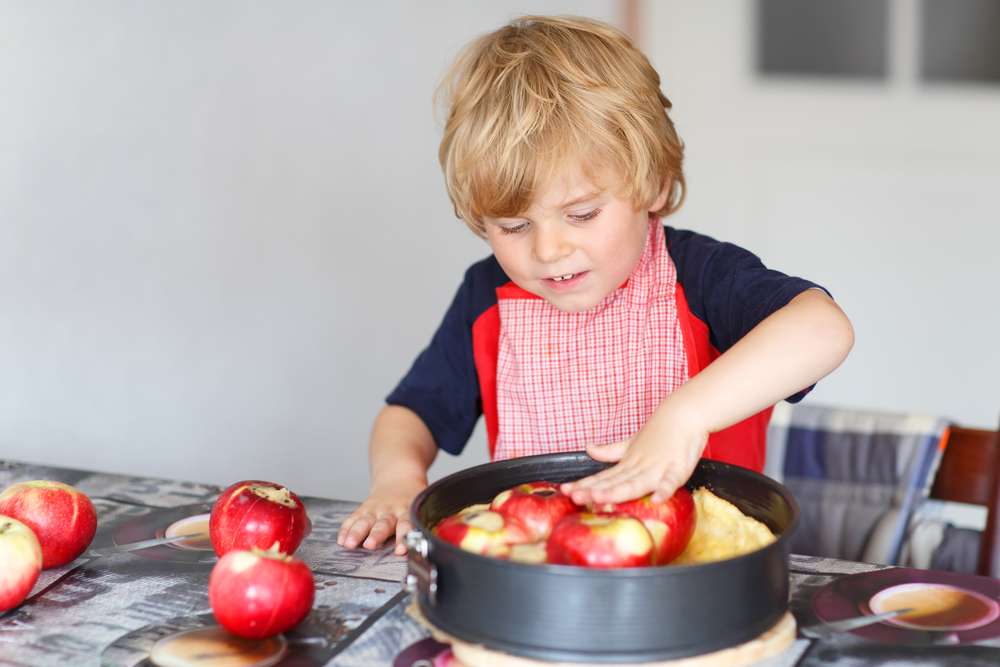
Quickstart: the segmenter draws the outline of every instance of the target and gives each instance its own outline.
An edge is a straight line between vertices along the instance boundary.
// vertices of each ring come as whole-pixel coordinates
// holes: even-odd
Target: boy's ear
[[[663,188],[652,203],[647,209],[651,212],[655,212],[661,210],[666,204],[672,191],[673,185],[673,178],[667,178],[664,182]]]

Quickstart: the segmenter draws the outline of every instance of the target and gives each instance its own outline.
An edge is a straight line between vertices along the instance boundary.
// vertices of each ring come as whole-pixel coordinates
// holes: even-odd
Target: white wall
[[[819,385],[808,400],[840,405],[944,415],[969,425],[996,428],[1000,411],[1000,208],[996,194],[1000,176],[1000,87],[951,86],[928,88],[915,80],[915,33],[919,19],[916,0],[894,0],[890,82],[881,84],[793,78],[762,81],[754,75],[753,36],[754,3],[707,0],[697,3],[671,0],[643,3],[646,18],[640,38],[663,79],[664,91],[675,104],[674,118],[687,145],[688,200],[672,223],[742,244],[758,253],[768,265],[816,280],[831,290],[856,325],[856,346],[843,366]]]
[[[247,477],[276,479],[303,493],[361,499],[367,491],[366,438],[381,402],[437,326],[467,264],[489,252],[452,214],[436,160],[439,124],[432,107],[432,92],[460,45],[522,13],[580,13],[615,21],[615,1],[290,3],[200,2],[126,3],[2,3],[0,9],[0,457],[221,483]],[[486,460],[485,438],[480,430],[460,459],[442,454],[434,475]]]
[[[466,265],[487,251],[451,214],[435,158],[440,129],[430,106],[433,88],[460,44],[522,12],[577,13],[615,21],[617,2],[284,3],[252,8],[243,3],[3,3],[0,21],[0,457],[225,483],[249,476],[277,479],[304,493],[360,499],[367,489],[366,444],[370,423],[383,398],[431,335]],[[994,425],[1000,403],[996,305],[998,228],[995,200],[1000,138],[987,119],[1000,117],[997,91],[965,90],[929,94],[903,82],[889,87],[779,83],[756,86],[749,74],[749,2],[644,2],[644,39],[676,105],[678,125],[689,146],[690,200],[675,222],[745,244],[777,267],[821,281],[840,299],[858,327],[858,346],[845,367],[819,387],[815,398],[857,405],[942,412],[972,424]],[[482,430],[458,460],[443,454],[434,475],[486,460]]]

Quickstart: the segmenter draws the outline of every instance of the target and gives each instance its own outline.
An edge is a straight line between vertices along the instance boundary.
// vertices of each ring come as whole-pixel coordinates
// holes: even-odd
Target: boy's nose
[[[550,225],[536,225],[534,237],[533,251],[537,260],[544,263],[553,263],[571,254],[572,246],[565,234],[560,230]]]

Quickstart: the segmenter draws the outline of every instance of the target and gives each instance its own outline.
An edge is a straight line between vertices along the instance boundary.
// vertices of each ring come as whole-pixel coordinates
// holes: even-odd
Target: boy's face
[[[635,210],[630,200],[620,198],[607,188],[597,185],[577,168],[558,175],[540,189],[539,195],[522,215],[514,218],[485,218],[486,237],[501,267],[518,286],[543,298],[557,308],[566,311],[580,311],[592,308],[626,281],[643,253],[648,230],[648,212],[658,210],[664,205],[668,192],[666,188],[648,210]]]

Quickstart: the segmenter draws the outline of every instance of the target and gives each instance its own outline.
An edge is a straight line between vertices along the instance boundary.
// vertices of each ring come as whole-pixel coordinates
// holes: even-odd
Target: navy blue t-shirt
[[[408,372],[386,399],[387,404],[404,406],[418,414],[431,431],[438,447],[453,454],[461,453],[483,410],[476,355],[476,322],[497,306],[497,288],[512,282],[492,255],[471,266],[428,347],[421,352]],[[741,247],[690,231],[678,230],[665,226],[667,249],[677,271],[677,281],[683,288],[691,314],[706,325],[711,346],[720,353],[725,352],[759,323],[806,289],[820,287],[809,281],[766,268],[758,257]],[[787,398],[793,402],[800,400],[812,387]]]

